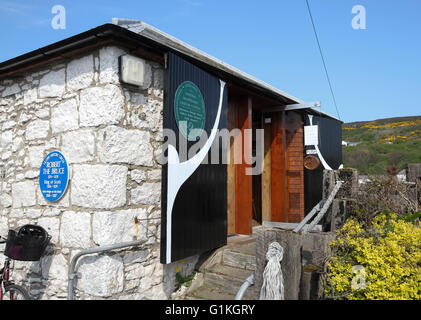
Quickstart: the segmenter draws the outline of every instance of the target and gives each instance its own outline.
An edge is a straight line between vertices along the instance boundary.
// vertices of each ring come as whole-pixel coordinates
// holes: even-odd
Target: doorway
[[[300,113],[292,111],[283,111],[271,112],[270,110],[263,113],[263,124],[265,140],[264,147],[264,167],[262,177],[262,213],[264,221],[281,222],[288,222],[292,223],[299,222],[304,218],[304,131],[302,115]]]
[[[227,228],[229,235],[238,234],[248,235],[252,233],[252,226],[262,225],[263,221],[282,222],[300,222],[304,217],[304,137],[303,116],[299,112],[291,111],[274,111],[253,106],[251,98],[246,96],[236,97],[229,96],[228,105],[228,130],[238,128],[244,138],[244,131],[252,128],[252,136],[251,141],[246,141],[242,137],[240,146],[230,142],[230,160],[227,167],[228,186],[227,190],[228,210]],[[263,169],[260,174],[246,175],[246,169],[252,169],[251,161],[244,159],[249,155],[257,159],[256,156],[262,143],[257,143],[256,129],[263,129],[264,134],[263,145]],[[233,164],[233,153],[239,149],[241,153],[242,163]]]

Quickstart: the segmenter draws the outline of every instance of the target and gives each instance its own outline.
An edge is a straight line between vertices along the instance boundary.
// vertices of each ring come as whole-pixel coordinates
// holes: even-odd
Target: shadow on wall
[[[53,243],[49,243],[43,255],[39,261],[33,261],[30,266],[27,278],[22,280],[23,285],[27,288],[32,299],[38,300],[42,298],[47,288],[47,280],[50,270],[55,250],[55,246]]]

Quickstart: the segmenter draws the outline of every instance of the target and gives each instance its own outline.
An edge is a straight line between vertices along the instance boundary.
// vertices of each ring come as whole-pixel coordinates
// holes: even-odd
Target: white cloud
[[[22,15],[26,15],[35,7],[30,5],[9,1],[0,0],[0,9],[1,11],[5,11],[10,13],[14,13]]]

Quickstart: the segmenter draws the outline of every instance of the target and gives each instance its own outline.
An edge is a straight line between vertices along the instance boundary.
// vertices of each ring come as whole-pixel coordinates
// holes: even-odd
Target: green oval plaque
[[[175,93],[174,106],[174,111],[177,125],[180,131],[187,140],[192,141],[196,141],[200,136],[204,128],[206,116],[205,105],[204,100],[199,88],[191,81],[185,81],[179,85]]]

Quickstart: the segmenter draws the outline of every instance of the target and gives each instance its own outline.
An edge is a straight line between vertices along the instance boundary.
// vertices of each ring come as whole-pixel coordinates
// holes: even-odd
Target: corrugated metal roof
[[[208,54],[152,26],[142,21],[129,19],[113,18],[112,23],[144,36],[163,45],[171,48],[192,58],[197,59],[203,62],[226,72],[235,77],[240,78],[259,87],[263,88],[273,93],[286,98],[298,104],[302,104],[306,103],[302,100],[276,88],[255,77],[244,72],[228,64],[223,61]],[[307,108],[310,109],[312,114],[323,115],[334,119],[340,121],[339,119],[316,108]]]

